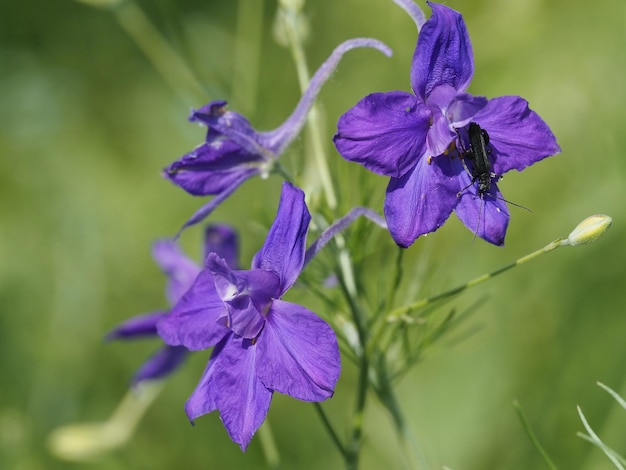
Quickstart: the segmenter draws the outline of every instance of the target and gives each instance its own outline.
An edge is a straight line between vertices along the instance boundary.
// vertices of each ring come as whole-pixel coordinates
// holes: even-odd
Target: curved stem
[[[366,207],[355,207],[347,214],[333,223],[321,234],[317,240],[310,245],[305,254],[305,266],[309,263],[314,256],[321,251],[331,239],[344,230],[359,216],[364,216],[382,228],[386,229],[387,227],[385,220],[376,212]]]
[[[381,355],[377,363],[377,374],[379,381],[379,386],[376,391],[381,402],[389,412],[393,421],[403,453],[407,463],[408,468],[414,469],[426,467],[425,461],[406,424],[404,417],[392,388],[392,381],[387,372],[384,355]]]
[[[175,92],[180,94],[184,101],[202,101],[206,99],[206,92],[191,70],[159,32],[152,24],[140,8],[131,1],[124,1],[113,10],[120,25],[133,40]],[[182,91],[187,91],[191,96],[184,95]]]
[[[534,259],[539,256],[554,250],[562,246],[568,246],[569,241],[559,238],[542,248],[525,256],[520,258],[512,263],[487,274],[478,277],[464,284],[434,296],[417,301],[407,306],[396,309],[390,312],[387,317],[387,321],[396,321],[406,315],[410,312],[426,306],[432,303],[455,295],[465,290],[488,280],[513,268]]]
[[[314,407],[323,424],[330,436],[332,441],[344,458],[346,457],[346,449],[345,449],[326,414],[322,408],[320,402],[313,402]]]

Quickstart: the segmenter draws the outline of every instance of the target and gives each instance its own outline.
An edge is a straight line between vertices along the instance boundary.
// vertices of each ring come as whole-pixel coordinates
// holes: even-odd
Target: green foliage
[[[221,97],[229,100],[231,109],[245,113],[257,129],[272,129],[288,115],[301,94],[289,52],[275,43],[272,27],[276,3],[263,1],[261,15],[244,14],[252,0],[221,2],[163,0],[136,2],[196,77],[206,94],[173,88],[121,26],[115,12],[68,0],[39,1],[36,8],[27,2],[5,0],[0,7],[0,371],[0,468],[27,470],[66,469],[69,464],[51,456],[45,444],[51,431],[69,422],[106,420],[125,394],[132,373],[157,343],[103,344],[102,335],[125,317],[164,307],[163,280],[148,252],[154,238],[172,235],[201,202],[160,178],[160,169],[201,141],[204,132],[186,121],[189,108]],[[476,71],[471,90],[475,95],[517,94],[526,97],[556,133],[564,153],[528,169],[523,180],[509,174],[500,184],[508,199],[533,209],[532,215],[514,209],[505,249],[477,241],[455,220],[418,243],[402,255],[403,277],[397,280],[380,266],[397,263],[397,248],[381,231],[373,231],[360,251],[357,277],[373,310],[388,303],[398,306],[439,293],[507,263],[559,236],[589,213],[612,213],[615,225],[601,243],[544,258],[461,295],[436,314],[424,340],[438,337],[453,315],[473,313],[407,372],[402,370],[398,402],[429,469],[539,468],[543,462],[520,428],[510,401],[520,399],[543,447],[560,468],[610,469],[610,462],[594,460],[595,450],[574,436],[580,427],[575,404],[585,403],[586,416],[600,427],[613,419],[613,409],[588,385],[594,382],[624,383],[626,285],[625,231],[621,216],[626,195],[626,114],[623,0],[530,2],[450,1],[446,4],[464,13],[475,49]],[[344,190],[339,197],[340,213],[364,202],[380,211],[386,180],[336,156],[330,141],[338,116],[369,92],[408,88],[408,71],[416,39],[415,24],[390,0],[315,0],[303,6],[310,20],[307,61],[313,70],[340,41],[367,35],[385,41],[395,51],[391,60],[365,49],[348,55],[319,97],[332,175]],[[92,469],[266,468],[260,442],[256,438],[245,455],[229,440],[216,415],[203,417],[191,428],[182,407],[196,384],[209,355],[200,352],[167,383],[126,447],[104,456]],[[269,416],[283,468],[337,468],[341,461],[312,406],[276,395]],[[244,265],[258,248],[277,207],[279,178],[250,181],[211,217],[233,224],[242,231]],[[363,469],[400,468],[404,462],[388,417],[374,399],[364,419]],[[343,357],[344,371],[334,398],[321,406],[334,423],[345,423],[353,406],[352,386],[358,377],[353,362]],[[324,256],[306,270],[303,285],[316,285],[323,273]],[[181,240],[188,253],[199,257],[199,231],[189,231]],[[306,137],[290,146],[284,165],[299,172],[291,158],[307,149]],[[300,288],[311,309],[324,312],[336,299],[326,302]],[[351,227],[354,232],[372,230],[365,222]],[[388,286],[398,284],[394,299],[388,299]],[[406,344],[416,344],[411,331]]]

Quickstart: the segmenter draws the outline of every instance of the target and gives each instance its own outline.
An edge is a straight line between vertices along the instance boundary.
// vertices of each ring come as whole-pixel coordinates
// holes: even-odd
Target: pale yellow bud
[[[575,246],[592,242],[601,237],[608,229],[612,223],[612,218],[609,216],[601,214],[597,214],[588,217],[578,224],[574,230],[569,235],[567,239],[571,246]]]

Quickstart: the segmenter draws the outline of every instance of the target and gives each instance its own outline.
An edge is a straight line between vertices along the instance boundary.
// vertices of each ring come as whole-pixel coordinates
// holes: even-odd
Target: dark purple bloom
[[[153,257],[168,279],[166,290],[166,295],[170,305],[173,306],[191,286],[202,269],[183,254],[176,242],[169,240],[160,240],[153,245]],[[180,346],[172,346],[166,345],[160,349],[142,365],[133,378],[133,385],[145,380],[162,378],[170,374],[182,364],[188,352],[187,348]],[[225,225],[210,225],[205,229],[204,250],[205,256],[211,253],[216,253],[221,256],[234,266],[238,266],[238,243],[236,234],[231,228]],[[143,337],[157,337],[157,323],[169,313],[168,311],[158,311],[133,317],[119,325],[107,335],[107,339],[131,339]]]
[[[387,55],[391,55],[390,49],[381,42],[371,39],[358,38],[346,41],[336,48],[311,79],[309,86],[294,111],[284,123],[275,130],[264,132],[256,131],[244,116],[226,109],[227,101],[214,101],[199,109],[192,112],[189,120],[208,127],[208,131],[204,142],[192,151],[173,163],[164,170],[163,175],[192,195],[201,196],[211,195],[216,196],[202,207],[184,224],[183,228],[198,223],[206,217],[245,181],[256,175],[267,176],[272,170],[278,158],[299,133],[306,121],[306,117],[322,86],[335,69],[344,53],[358,47],[369,47],[377,49]]]
[[[411,69],[410,79],[413,93],[398,91],[369,94],[340,118],[334,141],[339,153],[346,159],[360,163],[373,172],[391,177],[387,189],[384,210],[391,235],[399,246],[408,247],[421,235],[437,230],[454,210],[462,222],[480,237],[496,245],[503,244],[509,217],[507,206],[496,184],[501,175],[513,169],[520,171],[532,164],[560,151],[554,136],[545,122],[519,96],[507,96],[491,99],[466,93],[474,72],[472,47],[462,15],[446,6],[430,3],[432,14],[420,31]],[[467,128],[471,122],[477,123],[489,136],[488,150],[492,173],[488,191],[478,191],[473,163],[464,151],[468,151]],[[410,0],[394,0],[412,15],[419,28],[422,20],[410,6]]]
[[[265,419],[274,390],[304,401],[320,401],[331,397],[340,372],[340,357],[335,334],[328,324],[304,307],[280,299],[293,284],[305,264],[305,245],[310,216],[304,201],[304,192],[288,183],[284,183],[277,215],[263,246],[253,259],[251,269],[246,271],[232,269],[226,260],[215,254],[208,255],[205,267],[191,288],[158,327],[159,333],[167,344],[184,346],[191,350],[201,350],[215,346],[209,363],[197,387],[186,404],[186,411],[190,420],[217,409],[232,440],[245,451],[253,435]]]

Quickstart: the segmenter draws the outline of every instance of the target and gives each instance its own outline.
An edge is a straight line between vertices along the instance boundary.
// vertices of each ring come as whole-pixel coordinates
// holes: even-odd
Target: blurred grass
[[[425,251],[432,250],[425,284],[406,287],[431,295],[504,264],[568,232],[582,217],[599,212],[613,215],[614,225],[606,237],[594,245],[556,252],[463,295],[457,302],[460,308],[487,294],[488,300],[465,328],[475,332],[466,340],[436,347],[400,385],[401,404],[431,468],[541,468],[541,461],[524,434],[511,402],[520,401],[539,439],[560,468],[611,469],[599,451],[575,436],[582,427],[574,407],[580,403],[594,429],[623,455],[626,420],[614,417],[619,411],[594,384],[598,379],[625,395],[626,324],[624,223],[626,126],[624,79],[626,75],[626,7],[622,0],[576,1],[451,1],[447,3],[464,14],[474,46],[477,71],[470,92],[491,96],[516,93],[528,99],[555,131],[564,152],[518,174],[507,174],[500,186],[507,199],[531,208],[532,215],[513,208],[506,248],[498,249],[477,240],[453,218],[437,233],[417,242],[404,256],[408,273]],[[26,470],[80,468],[52,458],[44,447],[47,434],[67,422],[105,419],[124,394],[131,374],[156,344],[102,344],[102,334],[125,317],[165,306],[163,279],[150,257],[149,246],[156,237],[170,236],[201,203],[160,178],[160,169],[202,141],[203,131],[185,121],[190,107],[205,104],[187,101],[172,90],[108,12],[67,0],[29,3],[7,0],[0,5],[0,358],[0,468]],[[290,113],[300,94],[288,52],[274,43],[270,28],[276,4],[266,0],[260,22],[260,67],[248,77],[234,50],[236,38],[246,37],[247,27],[237,32],[238,2],[148,0],[137,3],[196,74],[208,93],[203,100],[226,98],[259,129],[272,129]],[[416,35],[412,21],[389,0],[317,0],[306,5],[313,33],[306,49],[313,70],[339,42],[351,37],[372,36],[387,42],[395,52],[390,60],[368,49],[349,53],[320,95],[329,140],[337,117],[368,92],[408,88],[408,73]],[[255,440],[245,455],[230,441],[215,414],[200,419],[192,429],[181,407],[198,380],[208,355],[200,352],[167,385],[128,446],[91,466],[100,469],[174,468],[264,468],[260,446]],[[337,468],[340,461],[309,405],[276,395],[269,415],[285,468]],[[234,224],[242,231],[244,264],[250,260],[276,210],[278,178],[250,181],[214,214],[213,219]],[[364,468],[399,468],[402,459],[388,419],[372,398],[367,416]],[[339,158],[328,141],[332,170],[341,186],[344,211],[367,195],[379,211],[387,181]],[[347,362],[334,399],[324,405],[339,424],[351,410],[354,372]],[[376,273],[381,259],[394,252],[389,239],[382,237],[364,267]],[[190,230],[181,240],[190,254],[199,255],[199,230]],[[305,149],[305,141],[299,138],[284,157],[287,164]],[[245,83],[256,90],[236,91],[232,83]]]

